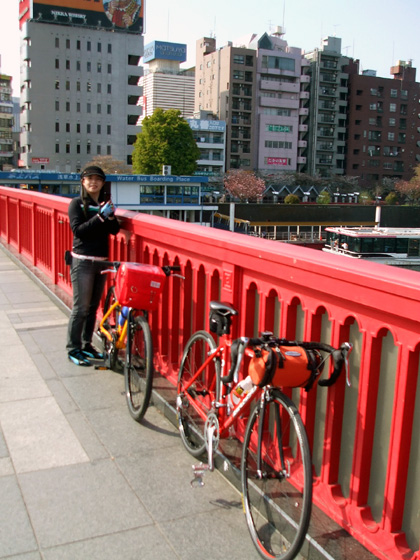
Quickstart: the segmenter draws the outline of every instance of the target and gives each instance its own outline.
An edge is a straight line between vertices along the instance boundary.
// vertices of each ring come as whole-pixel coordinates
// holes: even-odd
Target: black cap
[[[88,166],[82,171],[81,176],[81,180],[85,177],[96,175],[98,176],[105,181],[106,180],[106,176],[104,172],[100,167],[96,166]]]

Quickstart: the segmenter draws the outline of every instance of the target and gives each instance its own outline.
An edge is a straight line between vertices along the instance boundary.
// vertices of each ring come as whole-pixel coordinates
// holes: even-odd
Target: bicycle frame
[[[121,307],[120,303],[117,301],[115,301],[104,315],[99,325],[99,330],[111,343],[113,340],[112,334],[104,327],[106,321],[116,308]],[[126,317],[122,326],[121,326],[119,322],[116,326],[117,340],[115,341],[115,345],[116,349],[122,349],[126,346],[125,341],[127,333],[127,319]]]

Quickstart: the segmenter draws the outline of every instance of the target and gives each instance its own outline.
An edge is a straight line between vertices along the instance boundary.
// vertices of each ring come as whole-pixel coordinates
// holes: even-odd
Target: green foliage
[[[141,174],[161,174],[163,165],[171,165],[172,175],[192,175],[196,169],[200,153],[193,136],[193,133],[186,120],[182,118],[179,110],[172,109],[165,111],[159,108],[152,115],[143,119],[142,130],[137,136],[132,155],[133,172]]]
[[[290,194],[285,197],[284,202],[286,204],[299,204],[300,202],[300,200],[298,196],[294,194]]]
[[[319,204],[330,204],[331,202],[331,196],[328,191],[324,190],[318,195],[317,202]]]
[[[385,203],[388,205],[396,205],[398,202],[398,196],[396,192],[395,191],[391,191],[385,198]]]

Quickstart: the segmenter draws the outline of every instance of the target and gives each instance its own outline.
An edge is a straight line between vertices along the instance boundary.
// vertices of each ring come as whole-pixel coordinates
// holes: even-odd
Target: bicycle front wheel
[[[199,375],[196,374],[209,356],[216,350],[217,346],[212,336],[206,331],[196,331],[189,340],[184,350],[179,372],[177,390],[177,406],[178,426],[182,440],[186,448],[193,456],[198,457],[204,453],[206,446],[204,435],[205,422],[213,401],[218,399],[220,372],[220,361],[216,358],[212,359]]]
[[[292,560],[297,555],[303,544],[309,526],[312,502],[312,485],[311,460],[308,440],[302,419],[294,403],[279,391],[272,391],[269,400],[263,399],[250,415],[245,434],[241,464],[243,501],[248,527],[255,547],[264,559],[273,559]]]
[[[125,389],[128,408],[131,415],[136,421],[140,422],[144,416],[149,404],[151,396],[153,381],[153,351],[151,334],[149,325],[147,319],[141,315],[131,318],[131,312],[128,322],[127,334],[126,357],[124,370],[125,382]]]

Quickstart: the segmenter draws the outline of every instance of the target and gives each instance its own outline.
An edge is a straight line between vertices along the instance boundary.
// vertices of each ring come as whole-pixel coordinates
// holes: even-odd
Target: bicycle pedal
[[[95,365],[94,368],[96,370],[109,370],[109,368],[107,366],[103,365]]]
[[[207,464],[201,463],[198,465],[192,465],[193,473],[194,473],[194,477],[191,481],[191,486],[194,487],[203,487],[205,484],[203,480],[203,475],[204,477],[205,472],[209,470],[209,465]]]

